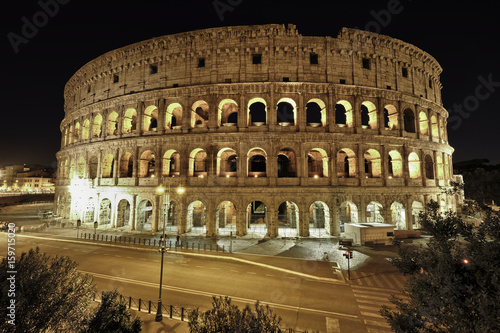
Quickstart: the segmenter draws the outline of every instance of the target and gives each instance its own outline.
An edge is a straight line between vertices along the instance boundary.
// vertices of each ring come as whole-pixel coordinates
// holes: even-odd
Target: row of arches
[[[381,203],[376,201],[371,201],[364,207],[366,220],[361,222],[358,206],[352,201],[343,201],[336,210],[332,211],[328,204],[320,200],[313,202],[305,207],[306,213],[302,215],[299,206],[293,201],[283,201],[271,209],[264,201],[256,200],[238,208],[232,201],[221,201],[215,207],[214,213],[210,219],[207,213],[209,208],[207,203],[201,200],[194,200],[183,206],[175,200],[171,200],[167,212],[165,204],[161,205],[150,199],[142,199],[136,203],[126,198],[122,198],[116,204],[110,199],[104,196],[99,202],[93,197],[87,197],[84,204],[72,203],[71,219],[79,219],[84,223],[91,223],[97,221],[99,225],[122,228],[144,232],[162,231],[164,224],[168,232],[176,234],[191,233],[207,235],[220,234],[245,235],[249,233],[262,236],[271,234],[270,229],[274,229],[276,235],[287,237],[294,237],[304,235],[312,236],[341,235],[344,231],[345,225],[349,223],[384,223],[394,225],[396,230],[416,229],[420,227],[418,218],[419,214],[424,209],[421,201],[415,200],[411,202],[411,206],[405,206],[402,202],[392,201],[385,211]],[[333,224],[339,224],[338,230]],[[64,203],[58,201],[58,206]],[[271,226],[271,220],[276,221]]]
[[[341,148],[332,159],[323,148],[313,148],[306,152],[299,163],[299,157],[292,148],[282,148],[271,157],[263,148],[255,147],[242,154],[231,148],[225,147],[211,153],[202,148],[195,148],[184,157],[177,149],[167,149],[159,159],[154,150],[145,150],[135,159],[133,152],[124,150],[115,162],[115,154],[110,153],[97,156],[61,159],[59,170],[61,179],[86,178],[141,178],[183,176],[202,178],[211,175],[218,177],[267,177],[290,178],[298,177],[327,178],[334,174],[339,178],[381,178],[385,175],[389,178],[402,178],[421,179],[424,175],[426,179],[450,179],[453,173],[451,169],[450,156],[444,153],[420,154],[414,151],[404,156],[398,149],[391,150],[384,156],[375,148],[368,148],[360,155],[350,148]]]
[[[64,129],[62,146],[83,141],[110,136],[147,133],[184,128],[197,128],[243,126],[255,127],[267,125],[271,123],[285,127],[298,125],[298,108],[297,104],[293,98],[286,97],[279,99],[271,116],[270,105],[264,98],[254,97],[249,100],[246,107],[246,112],[242,113],[237,102],[232,99],[224,99],[220,101],[214,111],[205,100],[199,100],[187,107],[177,102],[167,105],[162,113],[157,105],[148,105],[142,112],[132,107],[124,107],[119,111],[112,110],[72,121]],[[317,97],[307,101],[305,105],[306,125],[312,127],[326,127],[328,123],[328,117],[333,117],[333,123],[338,127],[358,127],[375,130],[382,129],[398,131],[403,130],[409,133],[419,133],[437,140],[441,139],[446,140],[445,127],[445,119],[434,112],[421,111],[416,114],[411,107],[405,107],[400,113],[393,104],[385,104],[382,110],[378,110],[374,101],[362,101],[357,112],[348,100],[338,100],[332,111],[328,112],[325,102]],[[245,117],[243,122],[238,121],[238,117]]]

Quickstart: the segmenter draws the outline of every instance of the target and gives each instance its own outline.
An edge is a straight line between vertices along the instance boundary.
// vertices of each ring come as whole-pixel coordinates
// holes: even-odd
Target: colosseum
[[[432,198],[444,209],[456,209],[456,199],[442,191],[452,180],[452,147],[448,144],[446,126],[448,114],[442,105],[440,75],[442,68],[432,56],[412,45],[391,37],[343,27],[337,37],[301,36],[294,25],[220,27],[158,37],[111,51],[87,63],[72,76],[65,87],[65,116],[60,126],[62,134],[61,150],[57,153],[58,171],[55,202],[58,216],[90,225],[95,221],[104,228],[155,232],[165,227],[169,234],[226,235],[269,237],[342,237],[346,224],[355,222],[392,224],[398,230],[419,229],[418,214]]]

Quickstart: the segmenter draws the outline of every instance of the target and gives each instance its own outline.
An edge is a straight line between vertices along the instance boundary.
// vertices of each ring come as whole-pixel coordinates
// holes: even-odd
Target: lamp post
[[[162,309],[162,285],[163,271],[164,253],[167,251],[166,246],[166,225],[167,223],[170,204],[170,178],[168,178],[168,185],[166,191],[161,184],[157,189],[157,193],[160,194],[165,193],[165,217],[163,223],[163,230],[162,235],[160,241],[160,247],[159,252],[161,252],[160,280],[159,285],[159,298],[158,302],[157,313],[154,320],[158,322],[163,320]],[[177,191],[180,194],[184,192],[183,188],[179,187]]]

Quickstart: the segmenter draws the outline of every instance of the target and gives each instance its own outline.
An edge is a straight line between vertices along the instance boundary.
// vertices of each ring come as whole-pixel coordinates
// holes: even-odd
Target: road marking
[[[128,256],[125,258],[130,259],[134,259],[132,257]]]
[[[256,274],[258,273],[252,272],[247,272],[247,274],[257,275]]]
[[[380,322],[373,320],[369,320],[365,319],[364,322],[368,325],[372,325],[381,327],[385,327],[390,328],[390,325],[386,322]]]
[[[365,316],[368,316],[381,318],[383,317],[378,313],[367,312],[361,311],[360,313]]]
[[[105,253],[104,254],[104,255],[109,256],[111,254]]]
[[[220,270],[220,268],[216,267],[209,267],[212,269],[216,270]]]
[[[240,271],[236,270],[229,270],[232,272],[238,273]]]
[[[113,255],[116,257],[120,257],[121,258],[123,256],[119,255]]]
[[[321,314],[327,316],[335,316],[359,320],[360,316],[344,313],[334,312],[330,311],[306,308],[288,305],[262,301],[261,304],[268,305],[272,307],[280,308],[288,310],[299,311],[299,310]],[[230,297],[232,300],[240,302],[254,304],[256,300],[243,298],[232,295],[227,295],[215,294],[212,292],[207,292],[179,287],[162,285],[162,290],[167,290],[188,293],[195,295],[199,295],[207,297],[211,299],[215,296]],[[158,284],[115,276],[108,275],[79,270],[80,273],[89,274],[98,278],[106,279],[120,282],[140,285],[157,289],[158,288]]]
[[[205,267],[204,266],[196,265],[196,267],[201,268]]]
[[[381,308],[377,306],[360,305],[357,306],[361,309],[375,311],[377,311]]]
[[[276,275],[270,274],[264,274],[269,277],[273,277]]]

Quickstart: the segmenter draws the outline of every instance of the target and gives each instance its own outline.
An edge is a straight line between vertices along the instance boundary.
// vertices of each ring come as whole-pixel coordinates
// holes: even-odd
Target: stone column
[[[136,210],[137,206],[137,194],[133,194],[131,208],[130,231],[136,230],[137,221],[136,220],[137,214]]]

